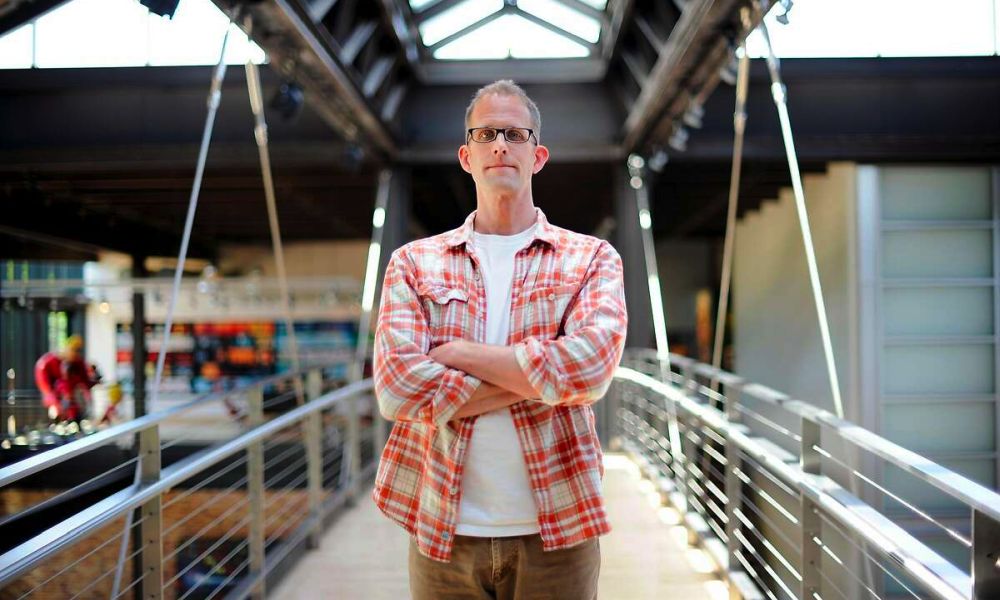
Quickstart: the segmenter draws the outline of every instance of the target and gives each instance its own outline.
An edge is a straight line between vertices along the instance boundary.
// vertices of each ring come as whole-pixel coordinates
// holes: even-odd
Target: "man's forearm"
[[[477,398],[475,393],[453,416],[452,420],[480,415],[505,408],[523,400],[520,396],[504,389],[484,382],[476,391],[484,390],[484,394]]]
[[[451,368],[461,370],[468,374],[512,392],[521,399],[537,398],[539,394],[531,384],[517,362],[513,347],[483,344],[462,340],[458,340],[440,346],[431,351],[430,358]]]

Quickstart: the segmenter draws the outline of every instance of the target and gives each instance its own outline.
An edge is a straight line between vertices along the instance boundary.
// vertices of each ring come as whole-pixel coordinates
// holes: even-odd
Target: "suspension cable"
[[[745,42],[741,46],[743,53],[739,61],[736,91],[736,105],[734,113],[734,140],[726,231],[724,246],[721,283],[713,351],[712,365],[716,370],[721,369],[721,365],[731,280],[739,189],[740,185],[744,135],[747,116],[745,109],[748,87],[749,60]],[[718,390],[718,379],[713,377],[710,388],[714,391]],[[749,19],[748,9],[742,9],[742,16],[745,24]]]
[[[776,56],[765,24],[762,19],[759,28],[768,49],[766,60],[772,83],[771,88],[773,100],[777,108],[788,162],[799,221],[809,271],[809,275],[816,309],[828,375],[836,415],[840,418],[845,418],[826,311],[812,236],[806,209],[803,186],[797,158],[787,105],[787,90],[781,79],[779,62]]]
[[[255,119],[255,139],[258,147],[271,237],[282,307],[289,343],[293,372],[300,372],[300,363],[297,343],[291,309],[283,249],[276,207],[275,192],[269,153],[268,136],[263,104],[263,94],[257,65],[248,57],[246,68],[247,84],[251,108]],[[304,387],[300,377],[294,377],[293,381],[298,405],[304,404]],[[252,21],[249,15],[244,20],[247,35],[252,29]]]
[[[158,353],[150,404],[155,406],[160,390],[166,356],[171,334],[174,316],[190,240],[211,138],[218,109],[221,100],[222,86],[226,70],[225,54],[230,33],[229,27],[227,27],[217,65],[214,71],[207,102],[208,112],[205,122],[194,179],[191,190],[185,224],[165,320],[163,339],[160,352]],[[128,534],[133,526],[134,511],[127,511],[111,595],[112,599],[118,595],[122,577],[128,543]],[[137,488],[141,480],[142,463],[141,458],[136,466],[133,486]]]

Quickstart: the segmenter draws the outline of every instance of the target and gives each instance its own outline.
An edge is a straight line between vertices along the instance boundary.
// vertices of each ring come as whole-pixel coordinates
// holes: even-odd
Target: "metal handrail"
[[[705,377],[717,379],[731,387],[739,389],[741,393],[778,407],[797,416],[836,431],[839,436],[876,455],[897,467],[965,503],[996,520],[1000,521],[1000,495],[926,458],[828,411],[802,401],[792,399],[787,395],[757,383],[748,383],[738,376],[686,357],[672,355],[670,360],[683,368],[688,368]]]
[[[372,390],[372,380],[368,379],[348,385],[311,401],[250,430],[219,446],[207,449],[165,468],[157,481],[121,491],[91,506],[0,556],[0,583],[1,587],[92,533],[135,508],[222,461],[226,458],[275,433],[299,422],[308,416],[330,408],[355,396]]]
[[[733,586],[747,588],[747,566],[737,554],[747,538],[739,538],[744,484],[750,484],[742,470],[742,455],[799,497],[797,526],[802,559],[797,571],[785,562],[801,589],[791,595],[810,599],[826,575],[820,572],[819,557],[830,549],[817,538],[821,518],[837,524],[863,554],[875,553],[935,598],[985,598],[996,592],[1000,530],[1000,495],[960,475],[833,414],[727,372],[682,356],[670,355],[670,365],[682,372],[667,383],[657,378],[663,372],[655,350],[628,350],[622,362],[647,370],[647,374],[622,366],[617,370],[611,393],[615,422],[622,422],[625,446],[645,467],[645,474],[661,483],[661,491],[682,513],[695,538],[702,538]],[[967,505],[972,511],[971,568],[957,567],[839,483],[821,473],[819,445],[821,427],[861,449],[866,450]],[[800,453],[796,458],[764,438],[754,437],[747,425],[740,422],[739,410],[747,395],[795,415],[801,422]],[[705,489],[709,472],[725,480],[725,493],[714,499]],[[708,525],[713,516],[707,509],[718,511],[724,509],[725,536]],[[693,446],[675,448],[676,428],[685,428]],[[724,383],[726,395],[715,394],[696,377]],[[722,451],[708,446],[708,439],[723,440]],[[707,398],[724,399],[724,407],[698,397],[703,392]],[[621,401],[630,402],[646,409],[621,408]],[[662,430],[669,424],[672,437]],[[629,396],[616,393],[629,390]]]
[[[0,469],[0,488],[7,486],[35,473],[95,449],[109,444],[122,437],[129,436],[196,408],[261,387],[307,375],[309,368],[294,372],[286,372],[265,377],[248,384],[226,392],[211,392],[198,396],[184,404],[128,421],[111,427],[36,455],[26,458],[6,467]]]

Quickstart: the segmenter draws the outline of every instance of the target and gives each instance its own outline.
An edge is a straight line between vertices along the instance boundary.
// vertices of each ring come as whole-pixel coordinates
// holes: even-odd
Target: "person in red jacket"
[[[48,352],[38,359],[35,366],[35,381],[42,395],[42,403],[47,409],[51,419],[79,422],[84,416],[85,408],[77,400],[77,391],[80,391],[84,402],[89,401],[90,389],[98,382],[91,375],[82,357],[83,341],[79,335],[72,335],[67,339],[61,352]]]

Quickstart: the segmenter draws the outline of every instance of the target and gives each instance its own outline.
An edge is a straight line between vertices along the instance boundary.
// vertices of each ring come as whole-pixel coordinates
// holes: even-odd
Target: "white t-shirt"
[[[540,531],[537,521],[537,510],[523,453],[510,409],[504,409],[480,415],[476,421],[467,452],[461,486],[462,491],[456,534],[480,537],[500,537],[532,534]],[[484,282],[487,302],[485,344],[506,345],[509,333],[514,255],[532,241],[536,226],[522,232],[509,236],[474,233],[473,242]]]

